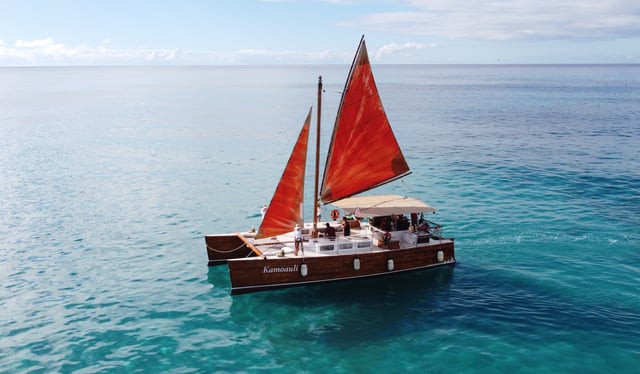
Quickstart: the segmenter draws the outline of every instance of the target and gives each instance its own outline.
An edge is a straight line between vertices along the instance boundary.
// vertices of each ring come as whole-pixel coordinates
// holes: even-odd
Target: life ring
[[[338,210],[337,209],[333,209],[330,213],[330,215],[334,221],[338,218],[340,214]]]

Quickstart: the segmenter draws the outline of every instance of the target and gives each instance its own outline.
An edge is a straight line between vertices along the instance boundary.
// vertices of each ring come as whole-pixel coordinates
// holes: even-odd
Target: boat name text
[[[280,273],[297,272],[298,270],[298,264],[290,266],[282,267],[278,267],[264,266],[263,271],[263,273]]]

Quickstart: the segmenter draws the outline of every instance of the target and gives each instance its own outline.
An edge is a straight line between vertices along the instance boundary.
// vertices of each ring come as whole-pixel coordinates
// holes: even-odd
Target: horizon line
[[[255,67],[259,68],[284,67],[345,66],[350,66],[349,63],[269,63],[265,64],[71,64],[65,65],[61,64],[41,65],[0,65],[0,68],[95,68],[118,67],[152,67],[156,68],[161,67],[171,68],[190,67],[231,67],[242,68]],[[500,62],[488,63],[373,63],[372,61],[371,66],[603,66],[614,65],[618,66],[623,65],[629,66],[640,65],[640,62],[563,62],[543,63],[527,62],[519,63],[515,62],[505,63]]]

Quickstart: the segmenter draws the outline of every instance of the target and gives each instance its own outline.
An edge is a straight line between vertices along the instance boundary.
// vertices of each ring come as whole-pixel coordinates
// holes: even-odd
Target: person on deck
[[[343,222],[342,220],[343,226],[343,232],[344,236],[350,236],[350,225],[346,217],[347,216],[343,217]]]
[[[295,256],[298,256],[299,249],[302,247],[302,234],[300,228],[300,227],[297,223],[294,229],[294,231],[295,253],[294,251]]]
[[[336,236],[336,231],[334,227],[332,227],[327,221],[325,231],[325,237],[332,239],[334,239]]]
[[[384,235],[383,238],[383,242],[385,247],[387,247],[391,241],[392,235],[391,233],[387,231]]]
[[[263,220],[267,211],[267,204],[264,204],[262,208],[261,209],[261,213]]]

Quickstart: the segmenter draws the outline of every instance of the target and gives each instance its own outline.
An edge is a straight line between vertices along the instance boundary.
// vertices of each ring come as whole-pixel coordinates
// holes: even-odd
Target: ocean
[[[10,373],[138,373],[282,372],[575,373],[633,373],[640,367],[640,65],[372,65],[383,104],[413,173],[376,191],[414,196],[439,209],[433,220],[444,225],[444,235],[455,237],[457,266],[383,278],[232,296],[226,266],[208,267],[204,234],[244,231],[259,224],[261,205],[269,201],[310,106],[315,105],[318,75],[324,76],[322,143],[326,146],[349,66],[334,66],[100,67],[0,68],[0,371]],[[354,157],[364,157],[372,150],[354,149]]]

